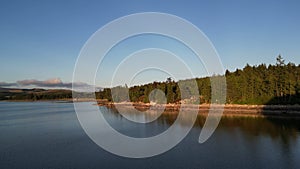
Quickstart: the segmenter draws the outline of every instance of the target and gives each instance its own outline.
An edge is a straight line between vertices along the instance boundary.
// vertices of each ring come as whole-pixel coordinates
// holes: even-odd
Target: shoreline
[[[101,100],[97,100],[97,106],[104,106],[108,108],[113,108],[120,107],[125,109],[127,108],[129,109],[133,107],[138,110],[143,111],[149,110],[150,106],[152,110],[159,110],[164,109],[164,111],[177,111],[181,110],[186,111],[198,109],[198,114],[202,114],[204,115],[208,113],[210,109],[212,114],[214,111],[217,113],[223,110],[223,116],[260,116],[265,117],[263,116],[274,117],[296,117],[300,118],[300,105],[251,105],[231,104],[219,105],[215,104],[209,105],[211,104],[202,104],[198,105],[192,104],[159,104],[128,102],[113,103],[111,102]]]
[[[49,102],[62,103],[85,102],[92,102],[99,106],[104,106],[108,108],[116,108],[116,106],[120,107],[125,110],[132,108],[132,106],[136,109],[140,111],[146,111],[151,107],[152,110],[159,110],[164,109],[165,112],[170,112],[177,113],[180,109],[187,112],[193,110],[198,109],[198,114],[203,115],[208,115],[209,110],[213,110],[218,111],[223,110],[222,116],[234,117],[239,116],[264,117],[273,117],[296,118],[300,118],[300,105],[254,105],[232,104],[227,104],[223,105],[211,104],[213,105],[207,104],[202,104],[198,105],[194,104],[156,104],[152,103],[132,102],[122,102],[116,103],[110,102],[106,100],[101,100],[99,99],[95,101],[95,99],[87,98],[82,98],[78,99],[64,99],[42,100],[1,100],[0,102]]]

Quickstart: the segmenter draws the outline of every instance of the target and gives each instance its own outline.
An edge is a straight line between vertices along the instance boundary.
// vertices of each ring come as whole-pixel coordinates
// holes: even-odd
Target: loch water
[[[134,159],[117,156],[106,151],[93,142],[87,135],[82,128],[78,120],[72,103],[40,102],[0,102],[0,169],[20,168],[41,169],[81,168],[88,169],[96,168],[107,169],[117,169],[122,168],[135,169],[145,169],[154,168],[165,169],[169,168],[176,169],[194,169],[230,169],[235,168],[244,169],[258,169],[262,168],[283,169],[296,169],[300,168],[300,119],[256,117],[222,117],[221,121],[215,132],[206,142],[201,144],[198,142],[199,134],[205,121],[205,116],[198,116],[194,126],[187,136],[176,146],[170,150],[162,154],[150,158]],[[176,119],[176,115],[171,113],[163,115],[153,122],[146,124],[136,124],[129,121],[114,110],[103,107],[99,107],[104,116],[112,127],[125,135],[133,137],[148,137],[156,135],[168,129]],[[82,105],[93,104],[89,102],[81,102]],[[183,122],[182,127],[186,127]]]

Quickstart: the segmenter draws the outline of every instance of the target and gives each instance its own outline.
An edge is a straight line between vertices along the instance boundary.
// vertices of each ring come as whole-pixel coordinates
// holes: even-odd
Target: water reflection
[[[284,144],[288,145],[296,141],[299,136],[300,126],[300,120],[291,118],[269,117],[240,116],[236,117],[232,116],[223,116],[218,127],[218,130],[222,130],[233,131],[238,129],[245,133],[254,137],[248,139],[255,139],[255,136],[262,136],[269,137],[273,139],[280,139]],[[100,107],[101,111],[110,124],[116,129],[118,129],[120,125],[125,126],[132,128],[133,126],[137,131],[140,128],[144,129],[148,129],[151,134],[143,133],[143,136],[147,135],[149,137],[158,134],[166,129],[173,124],[177,117],[179,111],[164,111],[158,119],[150,123],[140,124],[132,122],[123,117],[116,109],[113,109],[104,107]],[[128,110],[123,110],[122,114],[126,114],[127,116],[131,116],[136,119],[153,119],[152,115],[153,116],[157,117],[157,113],[154,110],[145,112],[140,112],[132,111]],[[201,130],[205,122],[206,118],[206,114],[199,114],[194,125],[194,128]],[[184,127],[188,124],[193,122],[193,119],[190,119],[190,116],[183,114],[183,118],[180,122],[180,126]],[[138,134],[128,133],[135,137],[142,137]],[[158,126],[159,126],[160,130],[150,130]],[[186,114],[189,113],[187,110]]]
[[[194,125],[194,126],[189,135],[180,147],[184,147],[190,149],[186,147],[194,147],[195,150],[189,150],[189,153],[193,156],[198,156],[202,151],[206,154],[208,153],[209,158],[215,160],[216,164],[221,165],[221,166],[211,168],[232,168],[232,166],[247,168],[297,168],[299,165],[298,155],[300,154],[300,137],[300,119],[273,117],[237,116],[223,116],[216,131],[206,143],[200,145],[197,141],[202,128],[206,119],[206,115],[199,114]],[[160,134],[173,124],[177,117],[178,112],[174,111],[166,111],[155,121],[145,124],[140,124],[134,123],[124,118],[115,110],[102,107],[102,112],[113,128],[124,134],[133,137],[149,137]],[[156,115],[155,112],[149,113],[141,113],[137,114],[126,110],[127,116],[131,115],[140,118],[147,118],[152,115]],[[190,116],[183,116],[183,120],[179,123],[181,127],[185,127],[189,123],[193,122],[193,120],[188,118]],[[222,158],[216,160],[214,156],[220,154]],[[242,164],[249,163],[247,167]],[[238,159],[244,162],[237,162]],[[214,153],[209,154],[210,150]],[[227,167],[223,166],[227,163]]]

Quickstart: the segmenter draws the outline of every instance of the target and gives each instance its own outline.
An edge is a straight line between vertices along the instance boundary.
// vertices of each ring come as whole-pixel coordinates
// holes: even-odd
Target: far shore
[[[61,99],[49,99],[33,100],[29,99],[21,100],[0,100],[3,102],[71,102],[69,103],[76,102],[95,102],[95,99],[89,98],[80,98],[76,99],[70,98],[65,98]]]
[[[219,105],[217,104],[202,104],[198,105],[194,104],[157,104],[153,103],[133,102],[110,102],[106,100],[97,99],[89,98],[80,98],[76,99],[70,98],[64,99],[42,100],[2,100],[0,101],[13,102],[58,102],[62,103],[85,102],[93,102],[97,101],[96,105],[111,108],[121,107],[123,109],[129,109],[133,107],[138,110],[145,111],[151,108],[152,110],[159,109],[164,109],[165,112],[177,112],[180,110],[186,111],[198,109],[199,114],[207,115],[210,110],[215,110],[219,112],[223,109],[223,116],[247,116],[258,117],[262,116],[275,117],[295,117],[300,118],[300,105],[254,105],[232,104]],[[212,113],[215,111],[211,111]]]

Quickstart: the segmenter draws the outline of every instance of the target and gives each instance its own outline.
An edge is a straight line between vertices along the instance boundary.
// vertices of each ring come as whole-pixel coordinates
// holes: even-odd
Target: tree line
[[[233,104],[300,104],[300,64],[286,63],[280,55],[276,59],[276,65],[269,65],[263,64],[251,66],[248,63],[244,68],[233,71],[226,70],[225,75],[227,88],[226,99],[226,103]],[[152,91],[158,91],[153,89],[158,89],[164,93],[167,103],[177,103],[186,98],[181,98],[182,90],[191,90],[187,87],[180,90],[179,85],[180,81],[176,82],[169,78],[164,82],[155,82],[143,85],[139,85],[131,87],[123,86],[119,86],[111,88],[105,88],[95,94],[98,99],[105,99],[116,102],[127,101],[149,103],[150,101],[149,96]],[[211,103],[211,88],[210,77],[205,77],[193,79],[183,80],[186,84],[196,80],[199,93],[199,98],[200,103]],[[160,102],[160,100],[156,100],[156,102]]]

